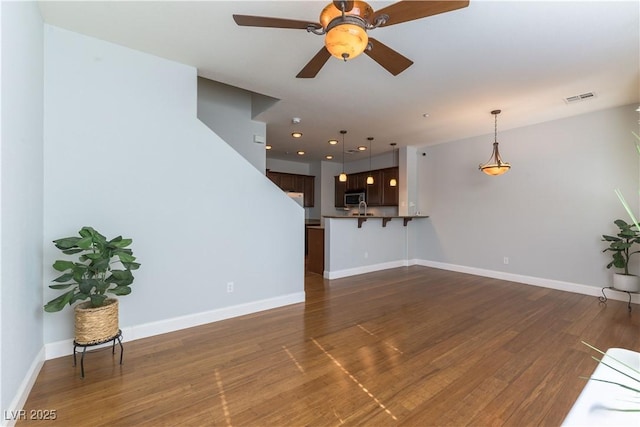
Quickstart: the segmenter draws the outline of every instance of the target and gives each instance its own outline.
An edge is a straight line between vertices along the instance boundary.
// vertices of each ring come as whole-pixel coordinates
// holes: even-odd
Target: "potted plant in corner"
[[[609,251],[613,252],[612,257],[612,261],[607,264],[607,269],[614,267],[623,269],[623,273],[614,273],[613,280],[613,286],[615,289],[627,292],[640,292],[640,277],[629,273],[628,265],[631,255],[638,253],[638,250],[633,251],[632,248],[635,243],[640,243],[640,234],[634,224],[628,224],[624,221],[620,219],[613,221],[619,229],[617,236],[603,235],[603,241],[609,242],[609,247],[605,248],[603,252]]]
[[[69,237],[53,240],[54,245],[66,255],[77,255],[78,261],[56,260],[52,267],[63,274],[53,280],[56,284],[48,285],[51,289],[67,291],[44,305],[45,312],[56,312],[62,310],[67,304],[72,305],[79,301],[85,301],[75,306],[75,341],[79,344],[90,344],[104,341],[116,335],[119,331],[118,314],[118,299],[110,298],[105,294],[126,295],[131,293],[131,285],[134,279],[131,271],[139,268],[140,264],[135,262],[136,258],[128,247],[132,243],[132,239],[125,239],[119,236],[109,240],[91,227],[83,227],[79,232],[79,237]]]

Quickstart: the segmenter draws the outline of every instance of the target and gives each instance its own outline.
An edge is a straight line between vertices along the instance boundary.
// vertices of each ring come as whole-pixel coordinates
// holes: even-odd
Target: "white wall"
[[[501,154],[512,166],[511,171],[500,177],[489,177],[478,171],[478,164],[483,163],[491,152],[493,138],[492,134],[434,146],[422,147],[417,158],[419,210],[431,216],[415,239],[417,257],[426,260],[461,266],[600,287],[608,285],[611,272],[604,268],[610,255],[600,252],[606,247],[601,240],[601,234],[616,232],[612,220],[628,217],[613,191],[619,187],[638,213],[638,159],[631,130],[638,131],[637,104],[497,133]],[[503,263],[503,257],[509,257],[509,265]]]
[[[75,234],[83,225],[91,225],[109,237],[120,234],[134,239],[132,248],[142,266],[136,274],[132,295],[120,298],[120,321],[123,328],[289,296],[298,301],[304,299],[304,223],[302,210],[254,167],[196,118],[196,69],[47,25],[45,31],[44,272],[47,282],[55,277],[50,266],[58,254],[51,243],[52,239]],[[46,344],[72,337],[72,311],[67,309],[59,313],[47,314],[44,330]],[[235,293],[226,293],[227,284],[235,282]],[[47,289],[45,300],[57,295]]]
[[[277,159],[271,158],[266,158],[266,168],[271,171],[278,172],[295,174],[306,175],[311,175],[311,164],[306,162]]]
[[[253,115],[253,105],[263,96],[248,91],[204,78],[198,76],[197,117],[215,132],[228,144],[259,170],[264,173],[266,159],[264,142],[255,143],[255,136],[259,137],[259,141],[266,141],[266,124],[252,120]]]
[[[1,408],[8,411],[20,409],[22,405],[20,398],[42,359],[40,352],[43,344],[42,277],[42,257],[43,173],[42,169],[43,155],[43,37],[42,22],[36,2],[1,2],[0,6],[1,22],[1,90],[2,94],[0,156],[0,213],[0,310],[1,314],[0,347]]]

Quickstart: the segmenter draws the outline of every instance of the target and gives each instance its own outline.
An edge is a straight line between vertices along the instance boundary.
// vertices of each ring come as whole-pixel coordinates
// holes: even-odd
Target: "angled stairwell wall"
[[[51,243],[52,239],[75,234],[83,225],[91,225],[107,236],[123,235],[134,239],[132,247],[142,266],[136,274],[132,295],[120,298],[120,320],[126,339],[150,335],[275,306],[304,300],[304,211],[278,189],[255,167],[197,119],[197,76],[194,68],[48,25],[45,30],[44,183],[43,266],[45,285],[55,277],[51,265],[59,255]],[[45,316],[44,335],[48,358],[63,353],[72,336],[72,310],[67,310]],[[43,300],[48,301],[56,294],[46,287]],[[234,292],[227,293],[228,282],[234,282]]]

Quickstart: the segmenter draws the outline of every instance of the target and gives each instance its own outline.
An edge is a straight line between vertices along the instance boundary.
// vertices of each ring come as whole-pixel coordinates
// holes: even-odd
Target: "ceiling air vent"
[[[571,96],[563,99],[568,104],[570,104],[591,99],[595,97],[595,93],[591,92],[587,92],[579,95]]]

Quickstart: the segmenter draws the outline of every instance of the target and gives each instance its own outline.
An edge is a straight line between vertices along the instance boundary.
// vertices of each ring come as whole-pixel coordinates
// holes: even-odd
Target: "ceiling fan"
[[[363,1],[334,1],[326,6],[320,14],[320,23],[279,18],[244,15],[232,15],[238,26],[302,29],[317,35],[325,35],[325,44],[298,74],[296,78],[314,78],[331,56],[347,61],[354,58],[363,52],[392,74],[396,76],[413,64],[411,60],[373,38],[367,36],[367,31],[380,27],[389,26],[467,7],[470,0],[414,1],[400,1],[374,12],[371,6]]]

